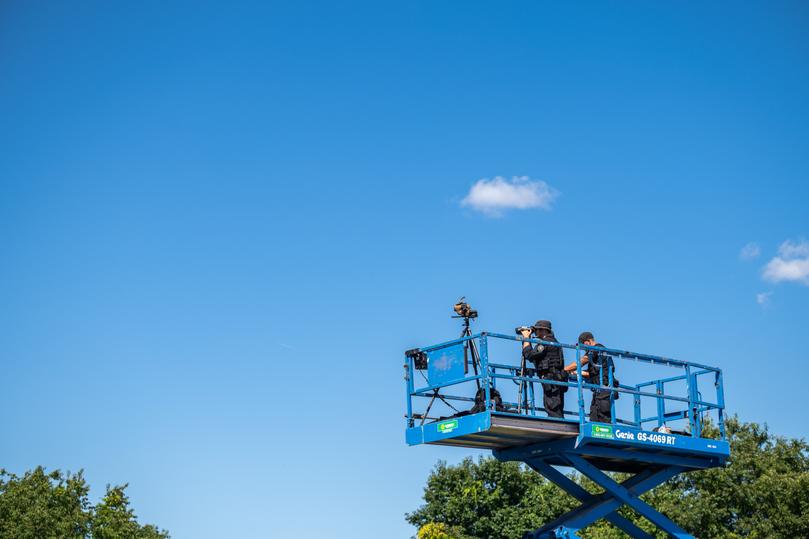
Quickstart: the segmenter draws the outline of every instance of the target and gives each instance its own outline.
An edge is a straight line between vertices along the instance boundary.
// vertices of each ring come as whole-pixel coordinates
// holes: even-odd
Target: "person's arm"
[[[524,339],[530,339],[531,337],[531,330],[529,329],[525,329],[520,332]],[[522,343],[522,347],[525,348],[529,348],[531,347],[531,343],[527,341],[523,341]]]
[[[565,372],[571,372],[576,370],[576,363],[575,361],[564,367]],[[587,354],[581,357],[581,364],[583,368],[589,361],[589,358]],[[581,371],[584,376],[589,376],[589,373],[585,371]]]
[[[530,342],[523,341],[522,354],[524,359],[531,361],[545,353],[545,348],[542,344],[533,347]],[[521,333],[524,338],[530,338],[531,333],[530,330],[526,330]]]
[[[521,332],[522,337],[528,339],[526,338],[530,338],[531,332],[530,330],[526,329]],[[525,354],[525,349],[531,347],[531,343],[527,341],[523,341],[522,346],[523,350],[523,354]]]

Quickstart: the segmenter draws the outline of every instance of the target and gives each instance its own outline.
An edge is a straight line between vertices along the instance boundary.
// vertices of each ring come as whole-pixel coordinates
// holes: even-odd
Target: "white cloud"
[[[739,255],[742,260],[751,260],[756,258],[760,255],[761,251],[760,246],[754,242],[750,242],[744,246],[741,250]]]
[[[809,286],[809,241],[802,239],[796,242],[789,240],[782,243],[778,251],[778,255],[768,262],[762,272],[762,276],[765,280],[773,282],[792,281]]]
[[[756,300],[758,304],[763,306],[769,304],[770,299],[773,293],[771,292],[764,292],[756,294]]]
[[[787,240],[779,246],[779,255],[785,258],[809,257],[809,241],[802,239],[797,242]]]
[[[531,180],[528,176],[514,177],[510,180],[500,176],[491,179],[483,178],[474,183],[469,192],[461,202],[461,206],[470,207],[492,217],[500,217],[506,210],[515,209],[526,209],[537,208],[550,210],[552,204],[559,194],[557,190],[540,180]]]

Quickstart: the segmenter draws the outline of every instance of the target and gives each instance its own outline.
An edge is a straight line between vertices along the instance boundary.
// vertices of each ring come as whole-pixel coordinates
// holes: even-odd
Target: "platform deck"
[[[556,440],[563,438],[576,438],[580,432],[578,422],[558,421],[553,419],[520,417],[502,414],[482,412],[482,413],[439,421],[408,429],[408,441],[412,446],[421,443],[483,449],[501,449]],[[452,428],[454,421],[459,421],[458,427]],[[423,437],[418,442],[420,430]],[[445,425],[442,429],[439,425]]]
[[[482,413],[447,419],[409,428],[407,432],[407,440],[410,445],[426,444],[514,452],[526,447],[525,456],[542,455],[549,464],[567,466],[565,459],[554,459],[553,453],[573,450],[602,470],[636,473],[652,464],[664,464],[676,461],[686,469],[701,469],[722,464],[729,454],[728,442],[670,434],[664,434],[621,426],[585,423],[583,433],[578,422],[537,417],[521,417],[493,412]]]

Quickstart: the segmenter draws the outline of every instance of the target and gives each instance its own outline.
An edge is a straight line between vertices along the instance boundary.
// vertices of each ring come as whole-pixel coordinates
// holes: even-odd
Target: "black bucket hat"
[[[539,320],[534,324],[533,328],[538,330],[539,329],[543,329],[547,330],[552,331],[552,326],[550,321],[548,320]]]

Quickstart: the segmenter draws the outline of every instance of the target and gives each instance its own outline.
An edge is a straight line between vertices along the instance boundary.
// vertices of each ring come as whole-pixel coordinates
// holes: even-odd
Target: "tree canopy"
[[[91,505],[89,499],[89,488],[81,472],[74,474],[64,474],[59,471],[46,472],[41,466],[20,476],[0,469],[0,539],[169,539],[168,533],[151,525],[139,525],[125,493],[127,485],[107,486],[106,493],[98,505]]]
[[[641,497],[690,533],[702,538],[780,538],[809,537],[809,445],[802,439],[789,439],[771,434],[765,426],[732,418],[725,423],[732,451],[727,467],[681,474]],[[473,461],[470,457],[454,467],[439,462],[428,478],[422,506],[405,516],[408,521],[419,528],[418,539],[520,539],[525,532],[536,528],[579,504],[574,499],[538,474],[517,463],[502,463],[490,457]],[[602,520],[580,533],[582,537],[603,539],[625,537],[624,533]],[[649,532],[664,537],[633,511],[623,507],[621,513]],[[592,492],[599,492],[592,482],[574,473],[572,478]],[[715,429],[709,426],[705,434],[716,435]]]

